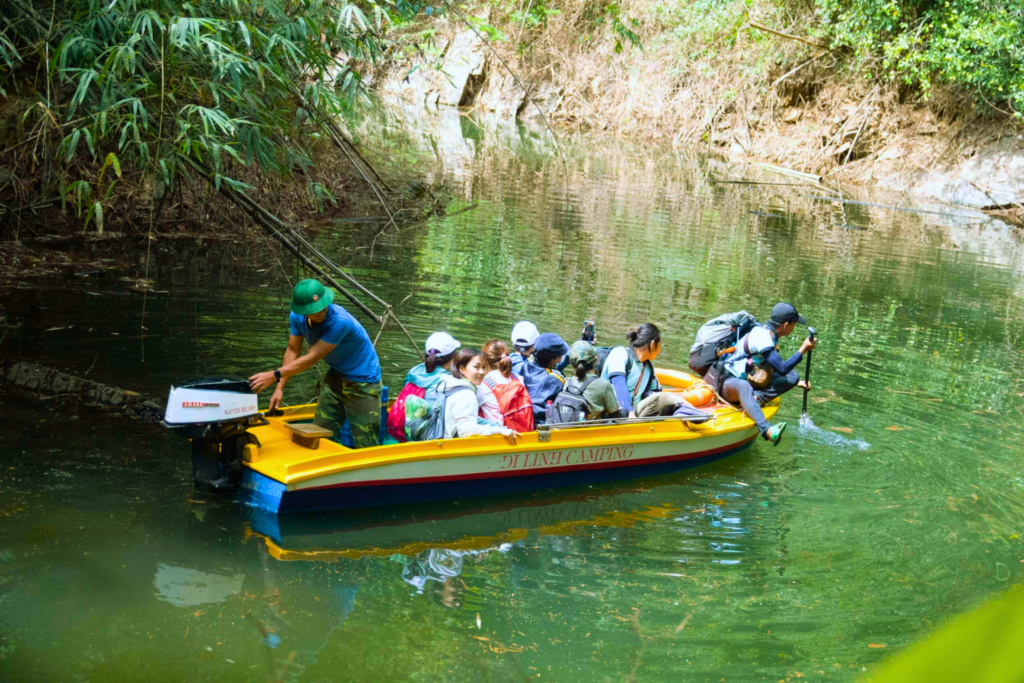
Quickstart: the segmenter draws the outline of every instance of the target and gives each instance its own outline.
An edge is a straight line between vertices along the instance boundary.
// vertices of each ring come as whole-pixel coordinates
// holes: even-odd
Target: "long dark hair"
[[[492,339],[484,344],[482,351],[484,357],[490,367],[498,370],[504,378],[510,378],[512,370],[512,363],[508,353],[509,349],[505,342],[500,339]]]
[[[480,351],[474,348],[467,347],[461,349],[456,353],[451,372],[454,377],[461,379],[464,378],[459,368],[463,368],[471,362],[476,357],[482,355]]]
[[[596,363],[596,360],[588,363],[581,360],[575,365],[575,376],[580,382],[584,381],[587,374],[591,369],[593,369]]]
[[[428,373],[433,373],[436,368],[446,365],[455,355],[455,351],[443,356],[436,356],[436,350],[432,349],[424,356],[424,362],[425,368]]]
[[[637,327],[628,329],[626,333],[626,337],[631,346],[636,349],[643,348],[649,348],[652,344],[661,342],[661,336],[659,328],[652,323],[643,323]]]

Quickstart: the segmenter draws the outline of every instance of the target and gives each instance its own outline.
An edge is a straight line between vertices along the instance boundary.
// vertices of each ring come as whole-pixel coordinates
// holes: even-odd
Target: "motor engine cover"
[[[244,419],[259,413],[257,396],[251,389],[246,380],[226,378],[202,378],[171,387],[165,412],[164,421],[170,427],[185,425],[206,424]]]

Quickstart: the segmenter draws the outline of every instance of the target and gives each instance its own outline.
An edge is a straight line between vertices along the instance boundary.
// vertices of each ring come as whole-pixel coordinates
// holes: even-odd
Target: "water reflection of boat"
[[[542,536],[572,536],[597,527],[631,528],[639,523],[670,517],[678,513],[679,507],[661,502],[668,487],[661,487],[659,496],[653,498],[643,489],[624,489],[613,495],[551,496],[529,500],[511,496],[469,505],[452,503],[406,506],[395,511],[365,510],[360,515],[278,516],[253,509],[249,517],[249,533],[263,540],[271,557],[283,561],[333,562],[339,560],[355,560],[366,556],[387,557],[398,555],[409,557],[424,556],[437,549],[463,554],[505,550],[509,546],[523,542],[532,534]]]
[[[702,423],[673,419],[631,420],[609,423],[583,423],[523,434],[515,447],[499,436],[387,445],[355,451],[324,438],[308,448],[296,442],[295,425],[312,420],[315,406],[298,406],[268,420],[268,424],[248,429],[258,444],[246,444],[242,487],[252,504],[274,513],[308,510],[352,508],[497,495],[513,491],[525,491],[660,474],[722,458],[751,444],[758,432],[750,419],[731,406],[715,405],[707,409],[712,418]],[[698,380],[686,373],[658,370],[663,386],[685,389]],[[778,409],[777,400],[764,409],[769,419]]]

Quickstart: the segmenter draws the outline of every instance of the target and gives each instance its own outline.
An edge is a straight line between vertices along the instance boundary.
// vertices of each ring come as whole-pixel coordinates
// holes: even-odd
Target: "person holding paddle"
[[[736,346],[722,354],[717,363],[707,372],[706,381],[714,387],[721,397],[730,403],[740,405],[745,413],[755,422],[763,438],[777,445],[787,426],[785,422],[769,425],[760,406],[798,386],[810,391],[810,384],[800,379],[796,369],[806,353],[815,348],[817,341],[813,336],[807,337],[797,352],[784,361],[777,350],[778,340],[793,333],[797,324],[806,325],[807,321],[790,303],[780,302],[773,307],[771,317],[767,324],[758,325],[737,341]]]

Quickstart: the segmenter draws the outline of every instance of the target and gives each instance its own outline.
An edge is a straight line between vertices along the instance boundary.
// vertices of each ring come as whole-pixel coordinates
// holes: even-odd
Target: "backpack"
[[[699,328],[694,344],[690,347],[690,358],[689,367],[700,376],[704,376],[715,362],[722,351],[733,346],[759,323],[754,317],[745,311],[739,311],[734,313],[728,313],[717,317],[707,322]]]
[[[532,362],[529,362],[522,366],[522,381],[529,395],[533,408],[534,424],[543,423],[546,419],[548,401],[553,401],[562,390],[564,385],[564,379],[558,372],[550,372]]]
[[[405,407],[407,399],[412,396],[423,399],[427,390],[411,382],[406,384],[396,399],[394,404],[388,413],[387,424],[387,433],[402,444],[408,440],[405,433],[406,417]]]
[[[404,405],[405,419],[405,435],[408,441],[424,441],[440,439],[444,437],[444,422],[445,406],[447,398],[461,390],[472,391],[469,387],[458,385],[446,391],[441,391],[438,383],[432,386],[423,398],[411,394],[407,397]]]
[[[753,358],[749,346],[749,335],[744,337],[743,342],[743,353],[748,362],[748,369],[746,373],[746,379],[755,390],[764,391],[771,383],[774,375],[773,368],[763,359],[760,363],[754,363]]]
[[[597,356],[595,363],[594,370],[595,374],[599,377],[601,376],[604,364],[610,352],[614,347],[595,347],[595,349]]]
[[[528,391],[523,383],[515,379],[500,386],[493,381],[485,378],[484,381],[494,394],[503,417],[504,426],[519,433],[531,432],[535,428],[531,401]]]
[[[558,394],[554,401],[547,409],[547,424],[564,424],[585,421],[589,413],[589,406],[583,396],[584,392],[597,377],[592,377],[584,381],[580,387],[567,383],[564,390]]]

